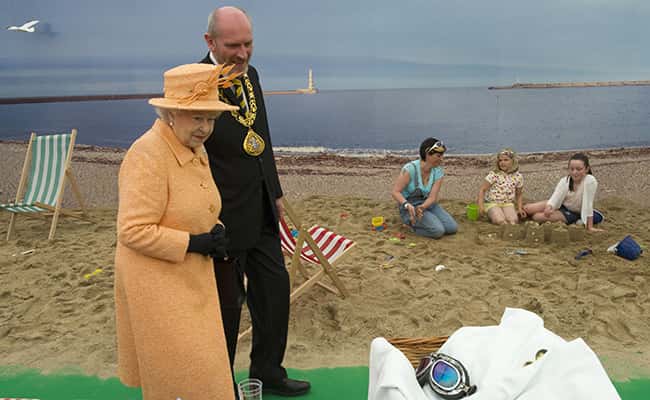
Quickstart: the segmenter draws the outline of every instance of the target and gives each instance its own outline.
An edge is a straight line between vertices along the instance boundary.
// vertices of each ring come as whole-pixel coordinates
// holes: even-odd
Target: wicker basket
[[[435,336],[437,337],[417,338],[395,338],[387,339],[387,341],[400,350],[407,358],[415,368],[418,366],[420,359],[431,353],[436,351],[445,343],[449,336]]]

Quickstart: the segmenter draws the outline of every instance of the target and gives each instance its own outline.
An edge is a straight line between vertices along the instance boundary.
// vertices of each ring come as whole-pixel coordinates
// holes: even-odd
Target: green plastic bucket
[[[467,217],[470,220],[475,221],[478,219],[479,213],[478,205],[474,203],[470,203],[472,204],[467,205],[466,209]]]

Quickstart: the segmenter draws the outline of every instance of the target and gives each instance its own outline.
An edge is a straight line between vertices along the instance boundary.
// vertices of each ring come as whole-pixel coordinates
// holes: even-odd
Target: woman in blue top
[[[419,151],[420,159],[412,161],[404,165],[394,185],[391,195],[399,203],[399,210],[402,221],[412,227],[413,231],[418,235],[434,238],[439,238],[446,234],[453,234],[457,232],[457,224],[453,217],[438,204],[438,197],[444,174],[441,164],[446,148],[443,143],[435,138],[427,138],[421,143]]]

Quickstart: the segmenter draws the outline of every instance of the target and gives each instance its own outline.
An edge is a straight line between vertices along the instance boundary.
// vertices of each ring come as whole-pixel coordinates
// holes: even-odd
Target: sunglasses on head
[[[416,377],[420,385],[423,386],[428,383],[431,388],[436,394],[445,399],[456,400],[475,393],[477,389],[476,385],[470,385],[469,377],[467,372],[463,365],[459,361],[452,357],[441,353],[431,353],[430,355],[423,358],[416,369]]]
[[[431,146],[427,149],[426,153],[430,154],[439,153],[443,153],[446,151],[446,147],[442,141],[437,141]]]
[[[515,157],[514,156],[514,152],[511,150],[504,150],[500,152],[499,155],[505,155],[511,158]]]

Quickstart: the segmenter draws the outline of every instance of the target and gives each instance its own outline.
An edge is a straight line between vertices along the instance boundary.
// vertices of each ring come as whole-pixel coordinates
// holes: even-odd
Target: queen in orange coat
[[[189,64],[174,68],[164,73],[164,98],[150,99],[159,116],[150,129],[134,142],[126,154],[119,172],[119,202],[115,264],[115,297],[119,378],[128,386],[142,387],[144,400],[171,400],[234,399],[233,383],[221,318],[217,291],[211,257],[225,258],[224,228],[220,223],[221,198],[212,178],[205,149],[203,144],[213,130],[214,122],[221,112],[237,108],[218,101],[217,87],[229,85],[229,79],[219,77],[227,72],[225,67],[202,64]]]

